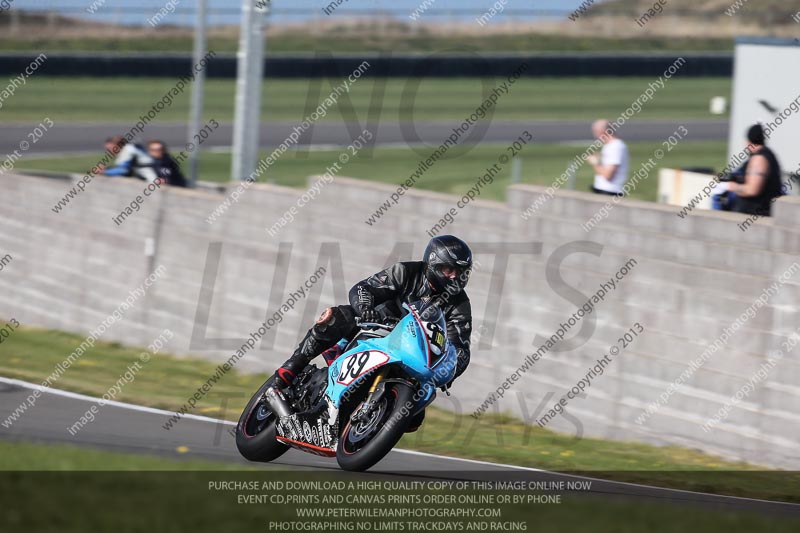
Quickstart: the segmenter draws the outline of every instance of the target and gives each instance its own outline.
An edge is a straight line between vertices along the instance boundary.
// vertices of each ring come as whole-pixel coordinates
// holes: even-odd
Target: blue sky
[[[192,17],[191,13],[195,4],[194,0],[105,0],[94,15],[89,15],[85,9],[93,3],[100,4],[104,0],[14,0],[14,9],[48,9],[58,11],[68,15],[126,24],[142,24],[170,1],[178,10],[168,16],[174,24],[191,24]],[[429,13],[423,16],[424,20],[439,21],[472,20],[495,4],[495,0],[428,0],[431,4]],[[569,11],[576,8],[582,0],[506,0],[505,14],[496,16],[492,22],[506,22],[510,20],[528,20],[538,16],[530,10],[546,10]],[[346,0],[331,17],[339,17],[365,10],[381,10],[393,13],[396,17],[410,21],[408,15],[426,0]],[[289,20],[328,18],[321,9],[333,0],[272,0],[277,13],[273,19],[274,23]],[[242,0],[208,0],[213,11],[210,18],[211,24],[234,24],[238,22],[238,10]],[[445,9],[450,13],[441,13]]]

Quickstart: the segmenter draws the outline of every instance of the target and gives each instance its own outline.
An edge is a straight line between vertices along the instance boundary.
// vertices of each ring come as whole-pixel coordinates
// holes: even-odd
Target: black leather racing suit
[[[357,331],[356,320],[358,305],[365,291],[371,295],[375,307],[392,316],[401,318],[402,303],[433,300],[443,312],[447,325],[447,336],[458,354],[458,362],[455,376],[457,377],[464,372],[470,362],[470,337],[472,326],[471,305],[468,297],[464,291],[451,294],[446,293],[438,294],[433,292],[424,274],[425,270],[424,262],[400,262],[385,270],[375,274],[353,286],[349,293],[350,305],[342,305],[325,310],[316,323],[309,331],[294,354],[284,366],[296,374],[306,366],[312,359],[343,338],[351,338]]]

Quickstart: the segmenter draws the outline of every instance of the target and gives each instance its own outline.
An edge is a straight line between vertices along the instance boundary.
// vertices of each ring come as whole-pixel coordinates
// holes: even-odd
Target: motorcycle
[[[400,319],[382,318],[380,322],[358,323],[359,331],[344,347],[344,352],[325,369],[310,364],[296,376],[292,384],[282,389],[275,388],[273,376],[263,384],[245,407],[237,425],[236,444],[240,454],[252,461],[267,462],[275,460],[291,448],[326,457],[335,457],[342,470],[364,471],[376,464],[393,448],[409,427],[409,423],[435,399],[437,387],[445,390],[454,377],[457,359],[456,351],[447,338],[445,317],[437,306],[415,302],[403,305],[405,316]]]

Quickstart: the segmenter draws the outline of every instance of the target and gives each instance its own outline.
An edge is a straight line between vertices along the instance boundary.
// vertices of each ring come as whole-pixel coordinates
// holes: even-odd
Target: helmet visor
[[[470,273],[470,269],[468,268],[451,265],[440,265],[435,268],[437,273],[442,279],[447,280],[460,281],[462,284],[469,280]]]

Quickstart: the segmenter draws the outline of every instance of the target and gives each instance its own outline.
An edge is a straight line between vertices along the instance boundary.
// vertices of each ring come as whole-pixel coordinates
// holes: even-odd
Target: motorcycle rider
[[[312,359],[326,351],[326,360],[330,361],[329,352],[338,348],[333,345],[341,339],[351,339],[358,330],[356,323],[357,316],[364,322],[374,322],[382,319],[376,307],[384,305],[384,313],[399,318],[402,303],[417,301],[429,302],[443,311],[447,325],[447,337],[456,350],[458,359],[455,377],[461,375],[468,366],[470,358],[471,311],[470,301],[464,290],[470,275],[473,263],[471,250],[465,242],[451,234],[433,237],[426,247],[422,261],[401,262],[354,285],[349,292],[350,304],[332,307],[325,310],[303,339],[293,354],[275,373],[275,385],[280,388],[287,386],[309,364]],[[424,415],[423,411],[412,426],[418,427]]]

